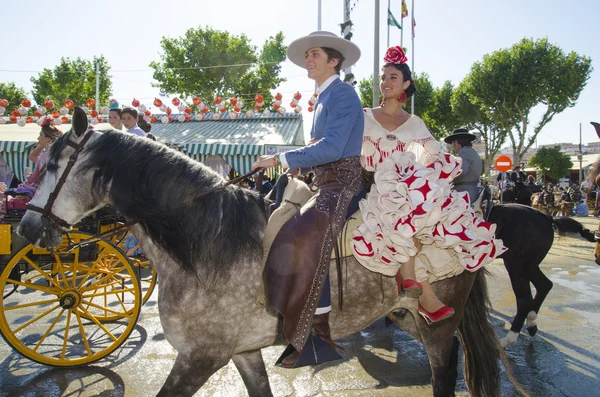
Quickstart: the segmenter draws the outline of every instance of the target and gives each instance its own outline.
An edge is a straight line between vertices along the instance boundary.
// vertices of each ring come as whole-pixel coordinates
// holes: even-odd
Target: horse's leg
[[[543,302],[553,286],[552,281],[546,277],[538,266],[533,269],[533,270],[530,276],[530,280],[536,289],[536,294],[529,312],[527,316],[527,328],[528,332],[532,337],[536,334],[537,330],[536,318]]]
[[[242,378],[246,386],[249,396],[252,397],[256,396],[258,397],[263,396],[268,397],[272,395],[265,365],[260,350],[255,350],[234,355],[232,359]]]
[[[505,337],[500,341],[502,346],[505,347],[509,344],[516,343],[518,336],[527,316],[528,312],[530,311],[533,299],[531,294],[530,281],[523,269],[524,265],[522,264],[523,260],[514,261],[505,258],[504,262],[508,272],[513,290],[516,298],[517,308],[517,312],[514,318],[509,331]]]
[[[180,353],[178,353],[174,364],[166,380],[156,397],[193,396],[208,379],[219,369],[228,363],[230,357],[209,357],[203,356],[195,357],[185,356]]]
[[[446,397],[455,396],[455,390],[457,374],[458,350],[458,344],[454,337],[453,329],[457,326],[448,327],[449,332],[422,332],[423,342],[427,352],[432,373],[433,397]]]

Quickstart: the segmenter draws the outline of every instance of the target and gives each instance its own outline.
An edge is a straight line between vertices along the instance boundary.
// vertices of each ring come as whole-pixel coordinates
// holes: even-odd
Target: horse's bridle
[[[47,202],[44,208],[37,207],[29,203],[27,205],[27,209],[31,211],[42,213],[42,220],[46,219],[58,226],[65,228],[69,228],[73,226],[61,218],[52,213],[52,207],[58,195],[84,146],[89,140],[94,132],[94,129],[89,129],[79,144],[75,144],[69,138],[65,143],[75,149],[70,157],[66,167],[57,184],[54,189],[50,194]]]

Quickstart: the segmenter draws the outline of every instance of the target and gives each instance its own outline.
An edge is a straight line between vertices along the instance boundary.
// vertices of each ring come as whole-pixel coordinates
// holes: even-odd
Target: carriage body
[[[139,247],[127,244],[130,236],[127,229],[119,228],[123,221],[113,208],[106,207],[73,226],[73,230],[63,234],[62,244],[51,251],[31,245],[27,240],[16,233],[17,227],[26,210],[8,209],[0,226],[0,285],[2,292],[0,299],[0,333],[6,342],[18,352],[33,361],[52,366],[73,366],[87,364],[98,360],[113,352],[124,342],[135,327],[142,306],[151,295],[156,283],[156,273],[146,258],[138,254]],[[110,235],[101,239],[94,237],[102,233]]]

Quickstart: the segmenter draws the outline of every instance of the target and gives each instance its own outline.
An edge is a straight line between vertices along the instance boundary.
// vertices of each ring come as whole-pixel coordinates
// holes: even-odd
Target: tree
[[[166,94],[175,94],[185,99],[196,95],[201,97],[207,104],[211,103],[214,96],[220,96],[226,98],[233,96],[240,97],[248,104],[252,103],[256,94],[261,93],[267,106],[273,101],[270,91],[286,80],[280,77],[281,64],[285,59],[286,48],[283,44],[284,35],[280,32],[266,40],[260,53],[246,35],[235,36],[225,31],[214,30],[208,27],[204,28],[189,29],[182,38],[162,38],[161,43],[163,51],[160,62],[151,62],[150,67],[154,69],[153,77],[158,82],[157,86]]]
[[[0,99],[6,99],[9,103],[9,107],[6,109],[8,114],[12,110],[18,108],[22,100],[26,98],[26,94],[25,90],[19,87],[18,88],[14,82],[0,83]]]
[[[446,136],[455,129],[461,126],[461,123],[458,117],[453,110],[451,102],[454,90],[453,86],[450,81],[446,81],[441,88],[436,88],[433,90],[431,104],[424,117],[425,122],[434,137],[438,139],[442,138]]]
[[[100,106],[108,104],[112,88],[111,76],[109,74],[110,66],[102,54],[100,57],[94,57],[93,60],[86,60],[79,57],[73,60],[69,58],[61,58],[61,62],[53,70],[49,69],[45,69],[35,77],[30,78],[33,84],[32,94],[36,103],[41,104],[47,99],[52,99],[56,104],[56,106],[62,106],[66,99],[70,99],[77,105],[83,105],[88,98],[95,98],[96,92],[96,63],[99,67],[99,91],[98,106]]]
[[[359,94],[360,98],[363,108],[371,108],[373,101],[373,74],[367,79],[361,79],[359,83]],[[381,98],[381,94],[379,94],[380,100]]]
[[[543,147],[537,150],[534,156],[530,158],[529,163],[542,171],[543,175],[548,176],[554,180],[564,177],[569,175],[569,171],[574,166],[569,156],[561,152],[559,146],[554,147]]]
[[[484,153],[484,175],[488,174],[491,168],[495,158],[506,140],[507,135],[506,130],[502,130],[492,119],[490,114],[486,108],[482,104],[478,102],[469,77],[466,77],[454,91],[451,100],[452,109],[457,119],[459,125],[464,125],[470,130],[475,130],[479,131],[485,144]]]
[[[485,56],[482,61],[474,64],[469,75],[472,86],[471,95],[475,97],[475,102],[484,108],[494,122],[509,138],[513,149],[513,162],[520,163],[523,156],[535,141],[537,136],[555,115],[575,105],[590,76],[592,69],[590,58],[573,53],[566,54],[559,48],[551,44],[545,38],[536,40],[524,39],[508,49],[502,49]],[[542,115],[538,122],[529,129],[531,113],[534,108],[542,110]]]

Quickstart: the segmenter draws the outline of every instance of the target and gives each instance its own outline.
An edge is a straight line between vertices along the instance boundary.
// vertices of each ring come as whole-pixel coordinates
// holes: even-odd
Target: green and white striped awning
[[[19,180],[24,181],[25,179],[25,169],[28,168],[32,171],[35,165],[34,163],[30,161],[28,157],[31,149],[35,142],[11,141],[0,142],[0,155],[6,162],[8,166],[15,174]]]

